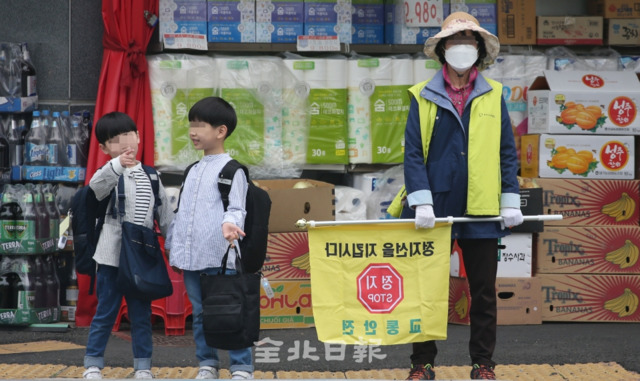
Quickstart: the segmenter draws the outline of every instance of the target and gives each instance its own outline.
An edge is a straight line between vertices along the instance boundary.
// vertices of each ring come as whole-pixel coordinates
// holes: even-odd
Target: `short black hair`
[[[195,103],[190,109],[188,117],[190,122],[202,122],[210,124],[213,128],[224,124],[227,128],[227,134],[225,138],[230,136],[236,128],[237,122],[237,115],[232,105],[225,100],[219,97],[212,96],[204,98]]]
[[[473,31],[472,32],[477,42],[478,48],[478,58],[474,64],[477,67],[482,63],[486,57],[487,53],[485,44],[484,39],[479,32]],[[449,37],[441,39],[436,45],[435,52],[441,64],[443,65],[446,63],[445,54],[445,46],[446,42]]]
[[[124,113],[115,111],[103,115],[98,121],[95,126],[95,134],[99,143],[103,145],[112,138],[121,134],[134,131],[138,132],[137,126],[130,116]]]

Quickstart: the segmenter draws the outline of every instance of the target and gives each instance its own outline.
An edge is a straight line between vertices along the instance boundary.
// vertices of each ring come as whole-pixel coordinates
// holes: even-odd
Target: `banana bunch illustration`
[[[635,201],[625,192],[623,192],[620,198],[606,205],[602,206],[601,211],[602,213],[614,218],[618,222],[627,220],[633,216],[636,206]]]
[[[467,316],[468,312],[468,300],[465,292],[463,291],[461,296],[459,300],[455,302],[454,309],[455,311],[458,315],[460,319],[464,319]]]
[[[617,313],[619,317],[624,317],[629,316],[635,313],[638,307],[639,301],[639,297],[628,288],[625,288],[624,293],[616,298],[609,300],[604,303],[604,308],[612,312]]]
[[[605,256],[605,259],[610,262],[617,265],[622,269],[634,266],[637,262],[640,254],[640,250],[634,243],[629,240],[626,240],[624,245],[617,249],[607,253]]]
[[[309,254],[308,252],[292,259],[291,264],[292,266],[301,270],[306,271],[307,274],[310,274],[310,269]]]

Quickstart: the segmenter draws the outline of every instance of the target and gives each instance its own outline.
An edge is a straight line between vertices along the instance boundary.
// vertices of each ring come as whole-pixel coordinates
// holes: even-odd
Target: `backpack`
[[[238,169],[242,169],[247,179],[248,187],[245,203],[246,214],[244,226],[244,231],[246,235],[239,242],[241,257],[241,261],[244,271],[250,273],[254,273],[260,271],[266,258],[268,235],[268,228],[271,206],[271,201],[267,192],[254,184],[250,179],[248,169],[243,165],[237,161],[232,159],[224,166],[219,175],[218,182],[218,188],[221,194],[224,210],[226,213],[229,202],[229,195],[231,188],[234,175]],[[194,162],[185,169],[184,176],[185,180],[191,168],[199,162]],[[178,208],[174,211],[177,213],[179,206],[180,197],[178,200]],[[183,181],[181,192],[184,185],[184,179]]]
[[[115,189],[112,192],[111,196],[98,201],[92,188],[87,185],[78,189],[71,200],[71,226],[73,234],[75,268],[78,273],[91,276],[91,283],[89,294],[93,294],[94,283],[97,265],[93,258],[102,227],[103,226],[109,205],[114,197]],[[154,212],[161,203],[159,196],[158,198],[159,187],[159,183],[157,171],[151,167],[142,164],[143,168],[149,177],[156,202],[154,206]],[[115,213],[115,201],[114,208],[112,214]],[[120,177],[119,182],[124,180]]]

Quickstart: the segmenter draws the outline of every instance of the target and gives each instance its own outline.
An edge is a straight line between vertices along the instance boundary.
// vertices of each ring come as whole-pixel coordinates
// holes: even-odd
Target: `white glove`
[[[523,216],[521,210],[518,208],[505,207],[500,209],[500,216],[504,219],[501,222],[501,227],[503,231],[507,227],[511,227],[519,225],[523,223]]]
[[[426,204],[422,205],[418,205],[416,208],[415,219],[415,225],[416,229],[421,228],[433,228],[435,224],[435,217],[432,205],[430,204]]]

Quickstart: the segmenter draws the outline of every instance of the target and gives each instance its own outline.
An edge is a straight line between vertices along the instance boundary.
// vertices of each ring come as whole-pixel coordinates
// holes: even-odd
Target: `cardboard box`
[[[497,325],[533,325],[542,323],[541,299],[539,291],[541,286],[540,280],[534,277],[522,278],[515,277],[511,278],[498,278],[496,282],[497,304]]]
[[[541,324],[541,316],[540,281],[536,278],[499,278],[496,282],[497,304],[497,325]],[[449,298],[448,323],[466,325],[470,324],[469,309],[472,302],[467,279],[459,277],[450,277],[449,286]]]
[[[314,323],[311,298],[311,286],[310,281],[306,280],[294,281],[277,281],[270,281],[275,296],[271,300],[266,296],[264,290],[261,288],[260,305],[260,329],[266,329],[300,328],[313,327]]]
[[[466,278],[450,276],[449,280],[448,319],[448,323],[467,325],[470,323],[469,316],[469,308],[471,304],[471,297],[468,282]]]
[[[536,2],[533,0],[498,0],[497,13],[498,36],[501,44],[522,45],[532,45],[536,44],[537,35],[536,32]]]
[[[521,161],[521,166],[527,174],[547,178],[565,178],[570,179],[577,178],[600,179],[625,179],[632,180],[635,176],[635,145],[633,136],[613,136],[595,135],[587,136],[542,134],[540,135],[524,135],[521,140],[522,144],[529,149],[538,151],[538,162]]]
[[[606,29],[607,33],[605,35],[607,45],[625,45],[636,46],[640,45],[640,19],[611,19],[609,20],[605,20]]]
[[[282,179],[278,180],[261,180],[257,181],[261,187],[266,188],[272,202],[269,224],[269,233],[284,232],[294,232],[299,230],[296,226],[296,222],[301,219],[320,221],[331,221],[335,220],[335,212],[334,185],[320,181],[315,180],[295,179]],[[310,182],[314,187],[296,189],[293,188],[295,184],[302,181]]]
[[[443,8],[443,14],[445,18],[450,14],[456,12],[465,12],[474,16],[479,22],[481,27],[493,34],[497,35],[498,29],[497,31],[496,0],[443,0],[442,6]]]
[[[264,275],[270,280],[303,279],[310,279],[308,232],[289,232],[287,233],[270,233],[268,237],[267,250],[265,262],[261,270]]]
[[[603,45],[603,18],[599,16],[539,16],[537,19],[537,44],[542,45]]]
[[[640,274],[640,261],[638,255],[640,244],[640,226],[572,226],[570,227],[547,227],[544,232],[537,235],[537,242],[535,246],[535,265],[536,273],[578,273],[621,274]]]
[[[520,209],[524,216],[535,215],[539,215],[543,214],[542,201],[542,188],[525,188],[521,184],[520,191],[521,202]],[[544,231],[544,221],[527,221],[520,225],[515,226],[510,229],[512,233],[525,233],[530,232],[532,233]]]
[[[602,16],[605,18],[635,18],[640,17],[640,1],[634,0],[589,0],[587,4],[587,10],[589,15],[595,15]]]
[[[532,233],[514,233],[510,235],[499,239],[498,262],[497,277],[502,278],[526,278],[532,276],[532,263],[533,251],[532,246],[533,242]]]
[[[38,107],[38,96],[30,96],[28,97],[0,97],[0,112],[19,112],[32,111]]]
[[[86,174],[86,167],[62,167],[40,166],[12,166],[11,179],[14,181],[36,181],[40,180],[61,182],[84,183]]]
[[[637,208],[640,203],[640,180],[585,180],[545,179],[536,179],[537,184],[543,188],[543,204],[544,214],[561,214],[564,219],[555,221],[546,221],[544,226],[574,226],[591,225],[614,226],[638,225],[640,213]]]
[[[594,134],[633,135],[640,135],[640,120],[637,116],[640,99],[640,83],[636,74],[630,71],[561,71],[545,70],[544,75],[535,79],[528,91],[528,133],[550,133],[590,135]]]
[[[640,322],[640,308],[638,308],[638,302],[640,295],[640,275],[606,275],[566,274],[559,275],[541,274],[537,277],[541,282],[542,314],[542,321],[567,321],[610,322]]]
[[[297,40],[297,36],[303,34],[303,0],[256,0],[256,42],[289,43],[295,43]]]

